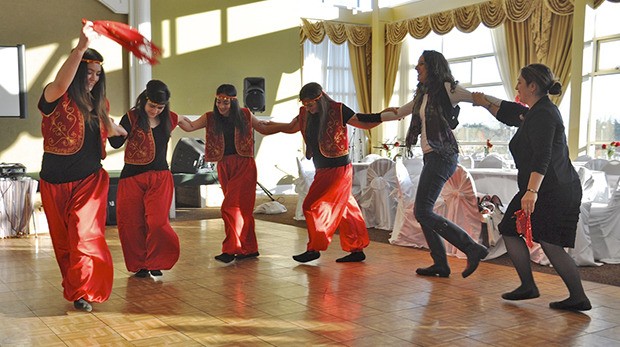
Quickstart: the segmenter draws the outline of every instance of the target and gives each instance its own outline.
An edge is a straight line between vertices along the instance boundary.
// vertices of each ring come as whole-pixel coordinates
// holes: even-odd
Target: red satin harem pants
[[[254,158],[235,155],[226,155],[217,164],[218,179],[221,185],[224,197],[221,208],[222,217],[224,222],[226,236],[223,242],[222,253],[244,255],[258,252],[258,248],[255,230],[255,223],[253,212],[256,198],[257,170]]]
[[[366,224],[359,206],[352,194],[352,164],[334,168],[325,168],[317,169],[313,182],[310,187],[302,206],[308,229],[309,241],[306,246],[308,251],[325,251],[329,245],[336,230],[339,229],[341,248],[347,252],[354,252],[361,251],[370,244]]]
[[[171,172],[167,170],[149,171],[119,180],[117,196],[117,219],[119,235],[127,270],[133,272],[137,272],[142,269],[149,270],[170,270],[180,257],[180,245],[178,236],[170,225],[169,212],[173,196],[174,183]]]
[[[102,302],[108,299],[112,291],[113,279],[113,261],[105,239],[105,225],[109,177],[106,170],[102,169],[82,180],[65,183],[53,184],[42,180],[40,189],[43,207],[45,212],[56,257],[62,275],[63,297],[71,302],[82,298],[90,302]]]

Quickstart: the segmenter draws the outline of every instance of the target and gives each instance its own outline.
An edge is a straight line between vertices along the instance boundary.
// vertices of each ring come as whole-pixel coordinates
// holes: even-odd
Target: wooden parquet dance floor
[[[257,259],[246,259],[224,264],[212,259],[219,253],[223,234],[223,222],[216,220],[175,221],[173,225],[182,242],[180,260],[174,268],[158,278],[136,278],[126,271],[116,228],[108,227],[107,238],[115,263],[115,282],[111,298],[106,303],[96,304],[92,313],[78,312],[62,296],[60,276],[48,234],[25,238],[0,240],[0,346],[247,346],[620,346],[620,287],[584,282],[594,308],[586,313],[556,311],[548,308],[548,302],[564,299],[568,293],[557,275],[534,273],[542,297],[533,300],[514,302],[503,301],[499,295],[518,286],[517,274],[509,267],[485,263],[467,280],[460,276],[466,260],[451,258],[452,274],[449,278],[423,278],[415,275],[415,268],[430,265],[428,252],[373,242],[366,250],[367,260],[362,263],[336,263],[335,259],[346,254],[340,249],[337,235],[329,249],[318,260],[305,264],[296,263],[290,256],[305,251],[306,229],[256,220],[261,256]]]

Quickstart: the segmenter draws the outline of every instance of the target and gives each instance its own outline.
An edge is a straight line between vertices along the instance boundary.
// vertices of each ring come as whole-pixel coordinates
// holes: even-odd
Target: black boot
[[[480,260],[484,259],[488,254],[488,250],[484,246],[480,245],[473,240],[466,231],[461,228],[447,219],[435,226],[434,231],[440,236],[468,256],[467,266],[461,275],[465,278],[472,274],[478,267]]]
[[[422,276],[439,277],[449,277],[451,271],[448,262],[444,242],[438,234],[432,228],[421,226],[430,251],[430,255],[434,264],[425,268],[418,268],[416,271],[417,274]]]
[[[467,265],[462,273],[462,277],[465,278],[472,274],[476,270],[478,266],[480,261],[485,258],[489,253],[488,249],[484,246],[478,245],[477,249],[469,254],[468,253],[467,260]]]
[[[450,269],[443,268],[437,265],[433,265],[425,268],[418,268],[416,271],[417,274],[422,276],[437,277],[449,277],[450,273]]]

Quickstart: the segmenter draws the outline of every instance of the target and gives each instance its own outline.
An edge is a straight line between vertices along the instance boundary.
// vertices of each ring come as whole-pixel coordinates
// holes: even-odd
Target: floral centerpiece
[[[600,147],[604,150],[606,150],[606,154],[608,159],[611,160],[613,156],[616,152],[617,148],[620,147],[620,141],[612,141],[612,142],[608,144],[604,144]]]
[[[386,152],[386,156],[392,159],[399,155],[399,150],[401,146],[401,143],[396,139],[392,139],[394,140],[386,140],[383,142],[379,148],[385,150]],[[393,152],[397,152],[393,155],[392,154]]]
[[[486,144],[484,148],[484,152],[485,156],[489,154],[493,146],[493,145],[490,140],[491,139],[487,139],[486,142]]]

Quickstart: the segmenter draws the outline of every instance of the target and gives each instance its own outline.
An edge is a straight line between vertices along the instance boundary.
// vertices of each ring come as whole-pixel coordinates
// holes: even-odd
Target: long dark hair
[[[170,134],[171,130],[170,109],[169,101],[171,94],[166,84],[159,80],[152,80],[147,83],[146,89],[138,96],[134,108],[138,115],[138,126],[148,132],[150,126],[145,109],[146,104],[149,100],[154,103],[161,104],[165,104],[165,107],[158,116],[164,128],[166,134]]]
[[[68,89],[69,97],[76,102],[78,108],[84,117],[89,126],[97,126],[100,119],[109,130],[111,127],[111,122],[108,113],[108,109],[106,95],[106,81],[105,72],[102,64],[104,59],[101,54],[92,48],[88,48],[84,53],[75,75]],[[89,92],[87,87],[88,79],[88,62],[98,62],[101,66],[101,71],[98,82],[94,85],[93,90]],[[92,106],[92,111],[88,110]]]
[[[450,91],[454,91],[458,83],[453,76],[449,64],[443,55],[439,52],[432,50],[425,50],[422,54],[424,60],[426,75],[425,81],[418,83],[414,96],[413,114],[420,114],[420,110],[424,94],[428,94],[428,103],[435,109],[440,112],[436,115],[426,115],[426,117],[434,117],[432,116],[442,117],[442,113],[447,112],[451,112],[451,105],[445,89],[445,82],[450,82]],[[417,140],[417,135],[420,130],[421,125],[413,116],[406,138],[406,145],[409,149]]]
[[[223,95],[233,97],[230,101],[230,108],[228,116],[233,122],[234,126],[244,132],[245,132],[248,126],[245,120],[245,118],[238,101],[236,88],[230,84],[221,84],[216,91],[216,95]],[[225,125],[225,117],[220,113],[216,102],[218,97],[215,97],[213,105],[213,113],[216,115],[215,120],[215,131],[218,133],[222,133]]]
[[[310,100],[318,98],[317,103],[318,108],[317,113],[319,116],[319,127],[321,131],[319,133],[321,134],[327,120],[327,116],[326,112],[328,112],[330,103],[335,102],[328,94],[324,92],[322,86],[315,82],[310,82],[302,87],[299,93],[299,100]]]
[[[453,91],[458,83],[453,76],[449,64],[443,55],[443,54],[433,50],[425,50],[422,54],[424,61],[426,72],[426,79],[424,83],[418,83],[415,95],[429,94],[429,101],[433,103],[442,102],[442,96],[445,95],[445,82],[449,82]]]

